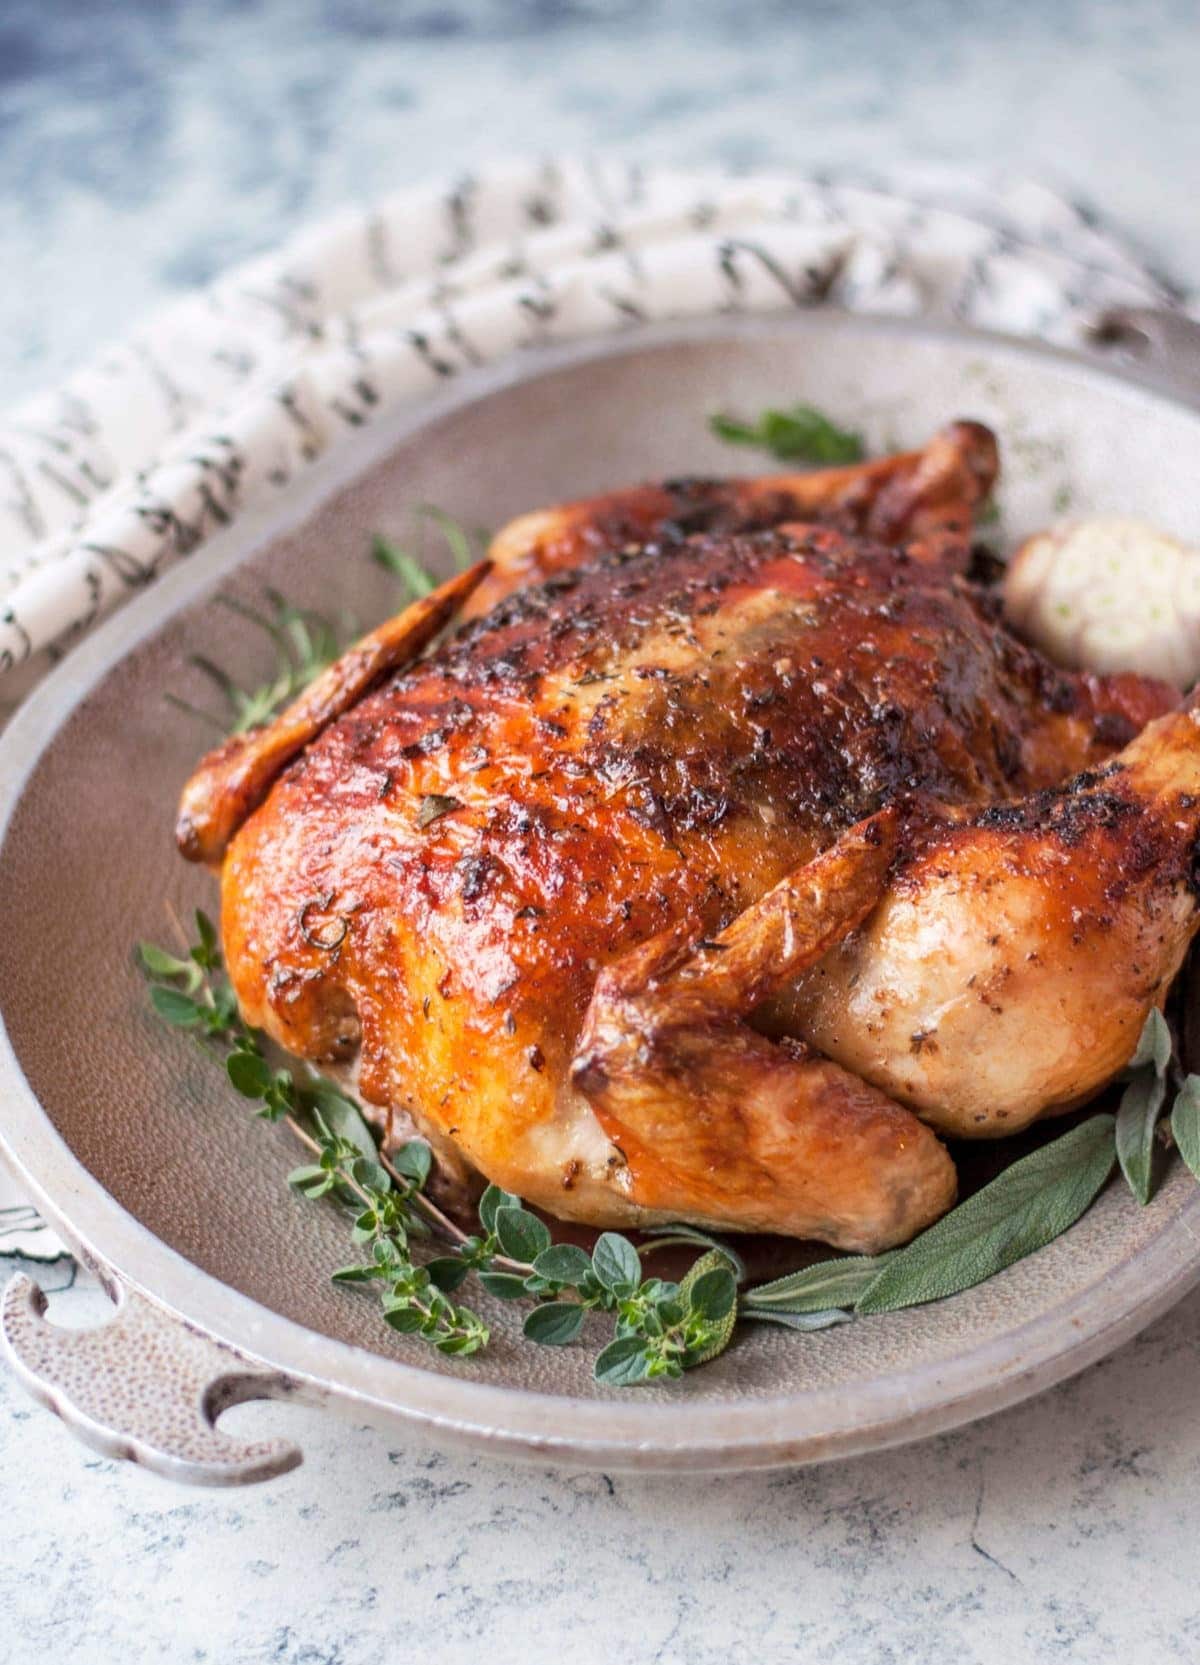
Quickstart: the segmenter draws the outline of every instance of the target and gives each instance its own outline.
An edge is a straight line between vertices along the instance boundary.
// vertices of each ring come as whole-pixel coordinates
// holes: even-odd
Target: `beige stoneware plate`
[[[372,1297],[328,1282],[346,1247],[337,1215],[290,1195],[283,1178],[296,1157],[285,1133],[253,1119],[211,1060],[149,1016],[130,945],[163,935],[165,898],[181,912],[213,900],[213,883],[178,860],[170,837],[176,792],[208,735],[163,697],[202,692],[187,656],[200,651],[253,679],[269,671],[261,636],[213,599],[218,589],[252,599],[271,583],[299,602],[372,622],[397,605],[395,587],[366,557],[372,531],[406,535],[414,505],[435,502],[469,525],[494,526],[520,510],[643,477],[754,467],[707,436],[705,413],[804,398],[865,429],[872,448],[916,444],[951,416],[979,416],[1002,435],[1004,542],[1052,519],[1065,489],[1075,510],[1139,513],[1184,537],[1200,541],[1200,415],[1183,394],[1126,371],[986,336],[818,313],[647,331],[547,353],[457,382],[436,404],[380,422],[300,480],[284,507],[246,517],[85,641],[27,702],[0,742],[0,1011],[0,1143],[47,1215],[98,1271],[118,1302],[111,1324],[85,1333],[54,1327],[28,1279],[14,1280],[3,1299],[4,1350],[27,1383],[96,1447],[210,1485],[263,1478],[300,1460],[291,1444],[239,1442],[215,1427],[220,1410],[239,1399],[293,1396],[490,1450],[594,1467],[733,1469],[814,1461],[912,1439],[1007,1406],[1104,1355],[1200,1280],[1200,1190],[1176,1163],[1147,1210],[1114,1185],[1067,1236],[978,1289],[941,1303],[805,1336],[757,1325],[714,1364],[676,1384],[611,1391],[591,1381],[592,1348],[542,1349],[519,1340],[513,1309],[480,1300],[496,1339],[480,1359],[456,1364],[384,1329]]]

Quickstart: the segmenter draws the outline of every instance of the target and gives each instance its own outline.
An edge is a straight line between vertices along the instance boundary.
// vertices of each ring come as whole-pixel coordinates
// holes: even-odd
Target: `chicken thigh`
[[[212,754],[186,789],[178,834],[184,853],[220,867],[225,955],[244,1016],[301,1058],[354,1073],[366,1103],[421,1130],[438,1152],[559,1216],[610,1227],[684,1218],[727,1229],[768,1230],[870,1252],[907,1240],[953,1202],[955,1169],[936,1131],[993,1136],[1088,1095],[1128,1060],[1149,1007],[1162,999],[1197,924],[1193,849],[1200,829],[1200,729],[1169,687],[1141,678],[1060,672],[1006,631],[991,597],[967,579],[971,515],[995,478],[995,442],[975,424],[954,424],[921,452],[854,469],[757,481],[671,482],[524,518],[498,537],[495,556],[374,634],[275,723]],[[417,659],[450,612],[463,603],[480,614]]]

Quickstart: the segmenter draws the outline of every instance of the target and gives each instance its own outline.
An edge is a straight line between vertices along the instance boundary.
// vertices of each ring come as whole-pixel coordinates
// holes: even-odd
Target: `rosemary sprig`
[[[473,533],[435,505],[424,504],[417,507],[418,539],[423,547],[425,524],[432,524],[442,536],[449,549],[456,571],[464,571],[477,560],[487,539],[485,534]],[[379,533],[372,539],[372,558],[404,584],[414,599],[429,593],[437,584],[422,559]]]
[[[244,690],[229,673],[203,655],[194,655],[189,662],[213,684],[225,704],[221,716],[193,705],[168,692],[167,698],[172,704],[218,728],[223,733],[241,733],[265,723],[309,684],[342,650],[344,632],[322,614],[295,606],[275,590],[266,590],[267,611],[261,611],[229,595],[217,596],[221,604],[258,627],[271,639],[277,655],[274,676],[258,687]]]
[[[273,675],[259,687],[243,688],[226,670],[204,655],[193,655],[188,662],[208,679],[221,698],[223,709],[218,713],[193,704],[168,691],[167,701],[226,735],[245,732],[269,721],[342,653],[354,630],[350,619],[335,620],[315,610],[297,607],[276,590],[265,590],[266,609],[255,608],[230,595],[218,595],[219,603],[255,625],[269,637],[277,653]],[[420,558],[377,534],[372,543],[372,558],[401,582],[410,600],[419,598],[433,591],[437,582]],[[487,534],[471,532],[444,511],[432,505],[421,505],[416,512],[421,523],[435,526],[449,548],[456,570],[463,571],[476,559]]]

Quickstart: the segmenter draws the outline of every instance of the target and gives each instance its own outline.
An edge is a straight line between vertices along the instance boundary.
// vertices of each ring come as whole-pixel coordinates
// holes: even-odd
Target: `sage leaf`
[[[736,1278],[739,1283],[746,1278],[746,1266],[738,1253],[730,1246],[702,1229],[683,1222],[675,1222],[662,1229],[661,1234],[642,1244],[640,1254],[644,1257],[659,1248],[684,1243],[693,1244],[720,1251],[733,1269]]]
[[[539,1218],[522,1207],[504,1206],[495,1213],[494,1230],[505,1255],[520,1262],[533,1262],[542,1251],[550,1246],[551,1239],[549,1230]]]
[[[606,1232],[599,1237],[594,1247],[592,1257],[592,1269],[599,1283],[611,1293],[618,1296],[629,1295],[641,1282],[641,1262],[637,1251],[629,1240],[616,1233]]]
[[[740,1310],[740,1316],[746,1319],[778,1324],[797,1331],[814,1332],[836,1325],[852,1321],[853,1314],[840,1308],[814,1311],[792,1312],[780,1309],[758,1308],[743,1306]]]
[[[648,1362],[644,1340],[635,1335],[618,1338],[606,1346],[596,1358],[594,1366],[594,1378],[599,1383],[615,1386],[633,1385],[646,1379]]]
[[[700,1257],[685,1276],[678,1288],[680,1315],[686,1310],[702,1316],[706,1322],[705,1337],[700,1343],[689,1347],[684,1362],[689,1370],[722,1354],[732,1339],[737,1323],[736,1276],[724,1248],[718,1248]],[[680,1319],[670,1312],[669,1286],[664,1286],[662,1313],[676,1323]]]
[[[710,1321],[721,1321],[733,1310],[736,1300],[736,1287],[733,1275],[727,1264],[722,1263],[700,1273],[687,1289],[680,1291],[687,1295],[691,1311]]]
[[[533,1263],[534,1271],[538,1276],[552,1283],[577,1287],[591,1269],[591,1259],[583,1249],[573,1244],[553,1244],[548,1248],[539,1253]]]
[[[1154,1133],[1165,1099],[1166,1081],[1156,1068],[1144,1066],[1136,1072],[1124,1091],[1116,1116],[1116,1149],[1122,1172],[1139,1204],[1145,1207],[1151,1195]]]
[[[1200,1076],[1189,1074],[1185,1080],[1176,1098],[1171,1114],[1171,1129],[1176,1145],[1185,1164],[1196,1177],[1200,1180]]]
[[[542,1345],[553,1346],[565,1345],[576,1338],[582,1325],[585,1310],[578,1302],[551,1302],[535,1307],[526,1317],[522,1330],[526,1337]]]
[[[889,1259],[890,1255],[842,1257],[823,1261],[747,1291],[742,1300],[743,1311],[768,1308],[793,1314],[820,1313],[834,1308],[853,1305],[871,1284]]]
[[[1100,1113],[1015,1164],[892,1256],[855,1304],[857,1313],[866,1314],[897,1310],[948,1296],[979,1284],[1057,1238],[1079,1218],[1109,1178],[1115,1161],[1114,1117]]]
[[[1143,1026],[1136,1049],[1127,1067],[1131,1070],[1137,1070],[1151,1064],[1158,1075],[1164,1075],[1172,1055],[1173,1043],[1169,1027],[1161,1011],[1156,1007],[1152,1007]]]

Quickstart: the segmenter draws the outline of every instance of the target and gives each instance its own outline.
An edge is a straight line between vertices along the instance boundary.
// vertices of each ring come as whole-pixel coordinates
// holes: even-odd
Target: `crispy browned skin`
[[[495,569],[470,602],[467,612],[478,617],[516,589],[636,543],[677,541],[690,535],[758,531],[789,522],[823,522],[889,543],[957,533],[959,554],[965,554],[974,510],[990,493],[999,469],[995,437],[978,423],[962,421],[949,425],[923,449],[856,466],[738,478],[689,477],[646,484],[534,512],[514,520],[493,539],[489,553]]]
[[[219,863],[234,832],[264,797],[281,770],[336,717],[349,708],[385,675],[415,658],[440,632],[491,568],[486,561],[452,578],[365,637],[314,680],[270,725],[232,737],[204,759],[182,794],[176,826],[176,843],[189,860]]]
[[[231,841],[222,871],[222,924],[228,963],[244,1013],[291,1050],[312,1060],[356,1064],[367,1101],[403,1112],[489,1177],[557,1214],[608,1225],[684,1216],[734,1228],[771,1229],[867,1250],[907,1239],[952,1200],[954,1171],[938,1141],[904,1103],[942,1125],[989,1133],[965,1084],[988,1039],[989,1007],[969,1019],[972,977],[1027,979],[1028,938],[1057,979],[1020,981],[1042,1027],[1064,979],[1076,981],[1075,1021],[1110,918],[1127,896],[1134,971],[1111,967],[1101,1001],[1123,985],[1119,1024],[1105,1026],[1103,1008],[1063,1046],[1057,1074],[1041,1048],[1033,1074],[1021,1073],[1020,1004],[1004,1036],[1010,1127],[1119,1066],[1195,924],[1188,879],[1195,814],[1177,801],[1200,788],[1191,719],[1176,719],[1158,776],[1126,768],[1127,821],[1057,823],[1041,792],[1107,758],[1173,701],[1171,690],[1136,678],[1093,679],[1060,673],[1007,634],[989,600],[959,575],[964,542],[941,534],[902,550],[825,526],[790,525],[748,535],[700,534],[613,554],[518,593],[334,720],[286,769]],[[915,1040],[888,968],[906,955],[904,977],[927,965],[958,990],[963,1016],[951,1039]],[[1052,878],[1079,858],[1090,865],[1089,924],[1083,932]],[[1013,881],[1002,965],[988,923]],[[856,991],[874,976],[877,999],[866,1011]],[[926,897],[938,926],[921,939]]]

